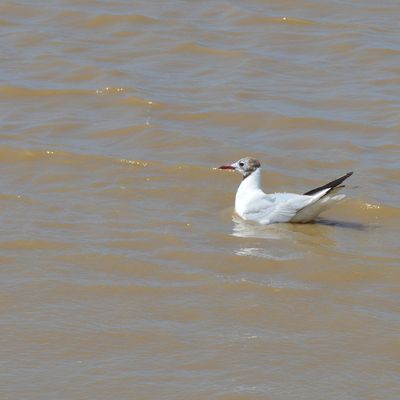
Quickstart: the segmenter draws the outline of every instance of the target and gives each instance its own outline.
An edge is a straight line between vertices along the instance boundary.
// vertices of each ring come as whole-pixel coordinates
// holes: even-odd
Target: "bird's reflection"
[[[250,221],[246,221],[242,219],[237,215],[233,215],[232,220],[234,224],[233,229],[232,235],[237,237],[246,238],[254,238],[263,239],[280,240],[289,238],[293,234],[288,228],[287,224],[281,224],[261,225],[255,222]]]
[[[267,259],[271,260],[284,261],[293,260],[302,258],[302,254],[299,252],[288,252],[278,248],[269,248],[247,247],[235,249],[234,253],[239,256],[248,256]]]
[[[239,256],[250,256],[269,259],[280,260],[290,260],[302,258],[307,254],[323,254],[329,249],[334,249],[345,233],[337,230],[344,229],[348,231],[364,231],[371,227],[355,222],[321,219],[309,224],[279,224],[261,225],[254,222],[244,220],[234,214],[232,218],[233,223],[232,236],[245,239],[240,242],[240,247],[234,250],[235,254]]]
[[[232,219],[233,223],[232,236],[245,239],[245,241],[241,241],[241,247],[235,249],[235,254],[241,256],[251,256],[269,259],[282,260],[290,260],[303,258],[306,253],[322,253],[331,248],[337,246],[337,230],[331,228],[333,226],[353,230],[363,230],[363,225],[354,223],[343,223],[336,221],[323,220],[307,224],[278,224],[262,225],[249,221],[242,220],[238,215],[233,215]]]
[[[250,221],[246,221],[235,215],[232,219],[234,223],[232,235],[239,238],[257,239],[245,242],[248,246],[240,247],[234,250],[235,254],[239,256],[248,256],[273,260],[292,260],[302,258],[302,252],[296,247],[296,237],[297,233],[292,231],[287,224],[283,224],[261,225]]]

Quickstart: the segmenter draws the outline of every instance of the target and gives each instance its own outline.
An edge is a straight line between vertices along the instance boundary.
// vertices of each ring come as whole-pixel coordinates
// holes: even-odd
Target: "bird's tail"
[[[291,220],[291,222],[305,223],[312,221],[321,213],[335,204],[343,200],[346,196],[343,194],[337,194],[342,187],[335,187],[328,192],[315,202],[312,203],[300,210]]]

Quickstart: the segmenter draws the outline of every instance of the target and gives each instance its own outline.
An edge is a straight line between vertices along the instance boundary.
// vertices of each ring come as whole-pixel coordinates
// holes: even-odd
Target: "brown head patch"
[[[239,170],[242,174],[244,178],[244,179],[250,175],[259,168],[260,168],[261,164],[260,163],[257,159],[249,157],[246,157],[240,160],[239,160],[237,164],[239,165],[240,170]]]

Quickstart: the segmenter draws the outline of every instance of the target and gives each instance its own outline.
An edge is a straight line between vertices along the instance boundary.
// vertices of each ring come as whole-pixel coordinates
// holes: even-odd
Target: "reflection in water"
[[[263,239],[255,242],[248,243],[248,247],[243,245],[234,251],[237,256],[249,256],[274,260],[288,260],[303,259],[308,248],[312,247],[314,252],[321,252],[336,246],[339,239],[344,233],[341,229],[345,229],[350,232],[366,232],[372,228],[376,228],[376,225],[369,225],[353,221],[349,221],[322,219],[318,219],[314,223],[304,224],[281,224],[261,225],[250,221],[246,221],[234,214],[232,220],[234,224],[232,235],[239,238],[254,239]]]
[[[232,220],[234,224],[233,228],[232,235],[239,238],[254,239],[263,239],[255,242],[253,241],[249,247],[241,247],[235,250],[235,254],[241,256],[249,256],[277,260],[291,260],[304,258],[304,251],[311,245],[314,251],[331,248],[336,245],[338,239],[334,236],[338,234],[338,228],[344,228],[347,230],[362,231],[366,231],[370,226],[356,222],[321,219],[309,224],[281,224],[261,225],[250,221],[246,221],[234,214]]]
[[[262,242],[257,242],[258,246],[262,243],[262,247],[241,247],[235,250],[235,254],[239,256],[250,256],[275,260],[290,260],[302,258],[302,253],[296,249],[297,238],[299,234],[291,229],[291,225],[287,224],[283,224],[261,225],[250,221],[246,221],[235,215],[232,218],[234,224],[232,236],[241,238],[264,239]]]
[[[246,221],[242,219],[236,215],[231,218],[234,223],[233,231],[232,235],[237,237],[248,238],[261,238],[265,239],[278,240],[286,238],[291,232],[286,228],[286,224],[281,224],[261,225],[257,223],[250,221]]]
[[[293,260],[297,259],[302,258],[300,253],[286,253],[283,249],[269,248],[268,249],[262,248],[254,248],[251,247],[247,248],[240,248],[235,250],[235,254],[239,256],[249,256],[268,259],[275,260]]]

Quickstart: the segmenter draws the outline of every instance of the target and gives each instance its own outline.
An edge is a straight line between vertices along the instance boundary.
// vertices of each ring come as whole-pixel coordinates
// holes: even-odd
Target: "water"
[[[2,175],[0,182],[1,225],[0,240],[1,398],[6,399],[292,399],[399,399],[399,297],[399,152],[400,148],[399,85],[400,38],[398,2],[303,1],[79,1],[20,1],[1,2],[0,19],[2,66],[0,76],[1,127],[0,156]],[[303,192],[354,169],[346,189],[349,199],[325,213],[317,224],[258,226],[233,217],[234,194],[241,177],[212,168],[248,155],[261,159],[265,191],[289,190]]]

